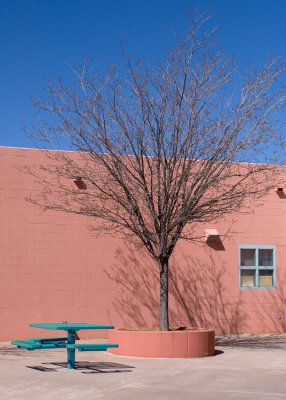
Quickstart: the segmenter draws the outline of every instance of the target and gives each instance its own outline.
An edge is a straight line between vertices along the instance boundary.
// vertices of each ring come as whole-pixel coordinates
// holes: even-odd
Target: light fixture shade
[[[88,189],[87,188],[87,186],[84,181],[82,177],[81,176],[77,176],[75,177],[74,177],[73,181],[78,188],[84,190]]]
[[[219,236],[219,232],[215,229],[205,229],[205,241],[209,240],[210,239],[215,238]]]

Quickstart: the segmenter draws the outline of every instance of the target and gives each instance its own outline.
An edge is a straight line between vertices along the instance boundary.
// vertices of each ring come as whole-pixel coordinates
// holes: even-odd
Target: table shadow
[[[35,370],[42,372],[55,372],[58,370],[55,368],[51,368],[40,366],[26,366],[27,368]]]
[[[113,373],[128,372],[132,372],[133,366],[126,365],[117,363],[105,362],[95,362],[81,361],[75,363],[75,370],[79,370],[83,373],[87,374],[96,373]],[[60,370],[58,369],[67,368],[67,362],[51,362],[49,363],[42,363],[42,365],[28,366],[26,367],[32,369],[42,372],[54,372]],[[55,367],[47,367],[43,365],[51,365]]]

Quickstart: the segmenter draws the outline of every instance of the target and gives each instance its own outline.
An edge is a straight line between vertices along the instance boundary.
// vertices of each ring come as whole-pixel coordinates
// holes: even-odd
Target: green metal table
[[[69,369],[75,369],[75,351],[76,347],[75,344],[77,336],[76,333],[81,330],[101,330],[114,329],[114,326],[97,324],[83,323],[71,323],[66,322],[62,323],[30,323],[30,327],[60,331],[67,331],[68,336],[67,337],[67,346],[63,346],[67,348],[67,364]]]

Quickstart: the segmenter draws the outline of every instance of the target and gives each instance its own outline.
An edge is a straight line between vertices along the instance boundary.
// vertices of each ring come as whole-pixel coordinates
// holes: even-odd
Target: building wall
[[[0,341],[36,336],[46,334],[28,327],[30,322],[55,322],[68,321],[106,323],[118,326],[156,326],[158,322],[158,267],[143,250],[138,250],[132,243],[119,237],[107,236],[94,237],[88,228],[92,220],[86,217],[55,212],[43,212],[36,206],[26,201],[26,197],[39,191],[39,186],[33,177],[23,172],[22,167],[31,163],[38,164],[47,162],[44,156],[39,150],[2,148],[0,150],[0,315]],[[285,332],[286,270],[286,199],[280,198],[274,190],[263,201],[256,205],[253,214],[230,216],[219,224],[198,227],[197,233],[203,236],[205,228],[216,228],[221,235],[229,230],[229,235],[218,245],[196,244],[181,241],[178,245],[171,260],[170,303],[170,321],[172,326],[203,326],[214,327],[218,333]],[[243,290],[239,289],[238,258],[238,248],[240,244],[276,245],[276,288],[271,289]],[[106,336],[107,332],[82,332],[81,337]]]

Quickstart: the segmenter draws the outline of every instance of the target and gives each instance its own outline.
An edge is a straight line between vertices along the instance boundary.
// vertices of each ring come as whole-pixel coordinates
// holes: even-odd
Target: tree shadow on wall
[[[172,308],[172,317],[173,323],[177,324],[177,321],[186,322],[194,326],[209,328],[213,328],[222,334],[239,332],[241,323],[243,321],[244,315],[241,309],[242,303],[240,291],[235,297],[226,286],[227,267],[221,262],[214,260],[212,256],[208,254],[205,261],[196,258],[183,255],[180,262],[176,259],[172,260],[170,271],[170,297],[173,301]]]
[[[282,277],[280,281],[278,278],[276,288],[268,289],[251,290],[247,293],[252,296],[248,301],[250,300],[252,305],[251,311],[255,316],[256,324],[258,325],[255,330],[262,333],[258,334],[230,335],[229,336],[217,337],[216,344],[220,346],[224,346],[248,348],[252,348],[257,349],[261,348],[278,349],[286,349],[286,326],[285,315],[286,293],[286,288]],[[252,326],[247,329],[247,320],[243,323],[246,327],[244,330],[251,332]],[[253,322],[249,316],[248,317],[248,321]]]
[[[239,331],[240,323],[243,319],[240,295],[234,299],[223,284],[226,267],[216,262],[209,256],[208,263],[192,257],[180,257],[180,262],[173,257],[170,263],[169,300],[170,327],[191,326],[197,326],[213,328],[223,334],[230,332],[234,333]],[[114,309],[118,314],[126,327],[158,327],[159,315],[159,270],[155,262],[147,256],[133,251],[123,251],[120,247],[116,252],[116,263],[111,270],[105,271],[109,278],[118,284],[118,293],[113,302]]]
[[[105,272],[109,279],[117,283],[118,287],[118,294],[113,302],[114,308],[119,316],[125,327],[155,327],[158,325],[159,313],[159,294],[158,290],[159,280],[159,271],[157,266],[148,255],[141,256],[137,254],[129,247],[127,254],[119,247],[115,253],[116,263],[111,269]]]
[[[285,333],[286,331],[285,311],[286,297],[286,288],[284,282],[285,282],[282,278],[277,280],[276,287],[272,289],[261,289],[258,291],[254,291],[253,294],[255,298],[255,302],[257,309],[253,310],[258,318],[259,318],[261,322],[262,330],[266,333],[270,331],[264,328],[271,325],[272,329],[271,332],[280,333]],[[263,300],[261,297],[263,294]]]

